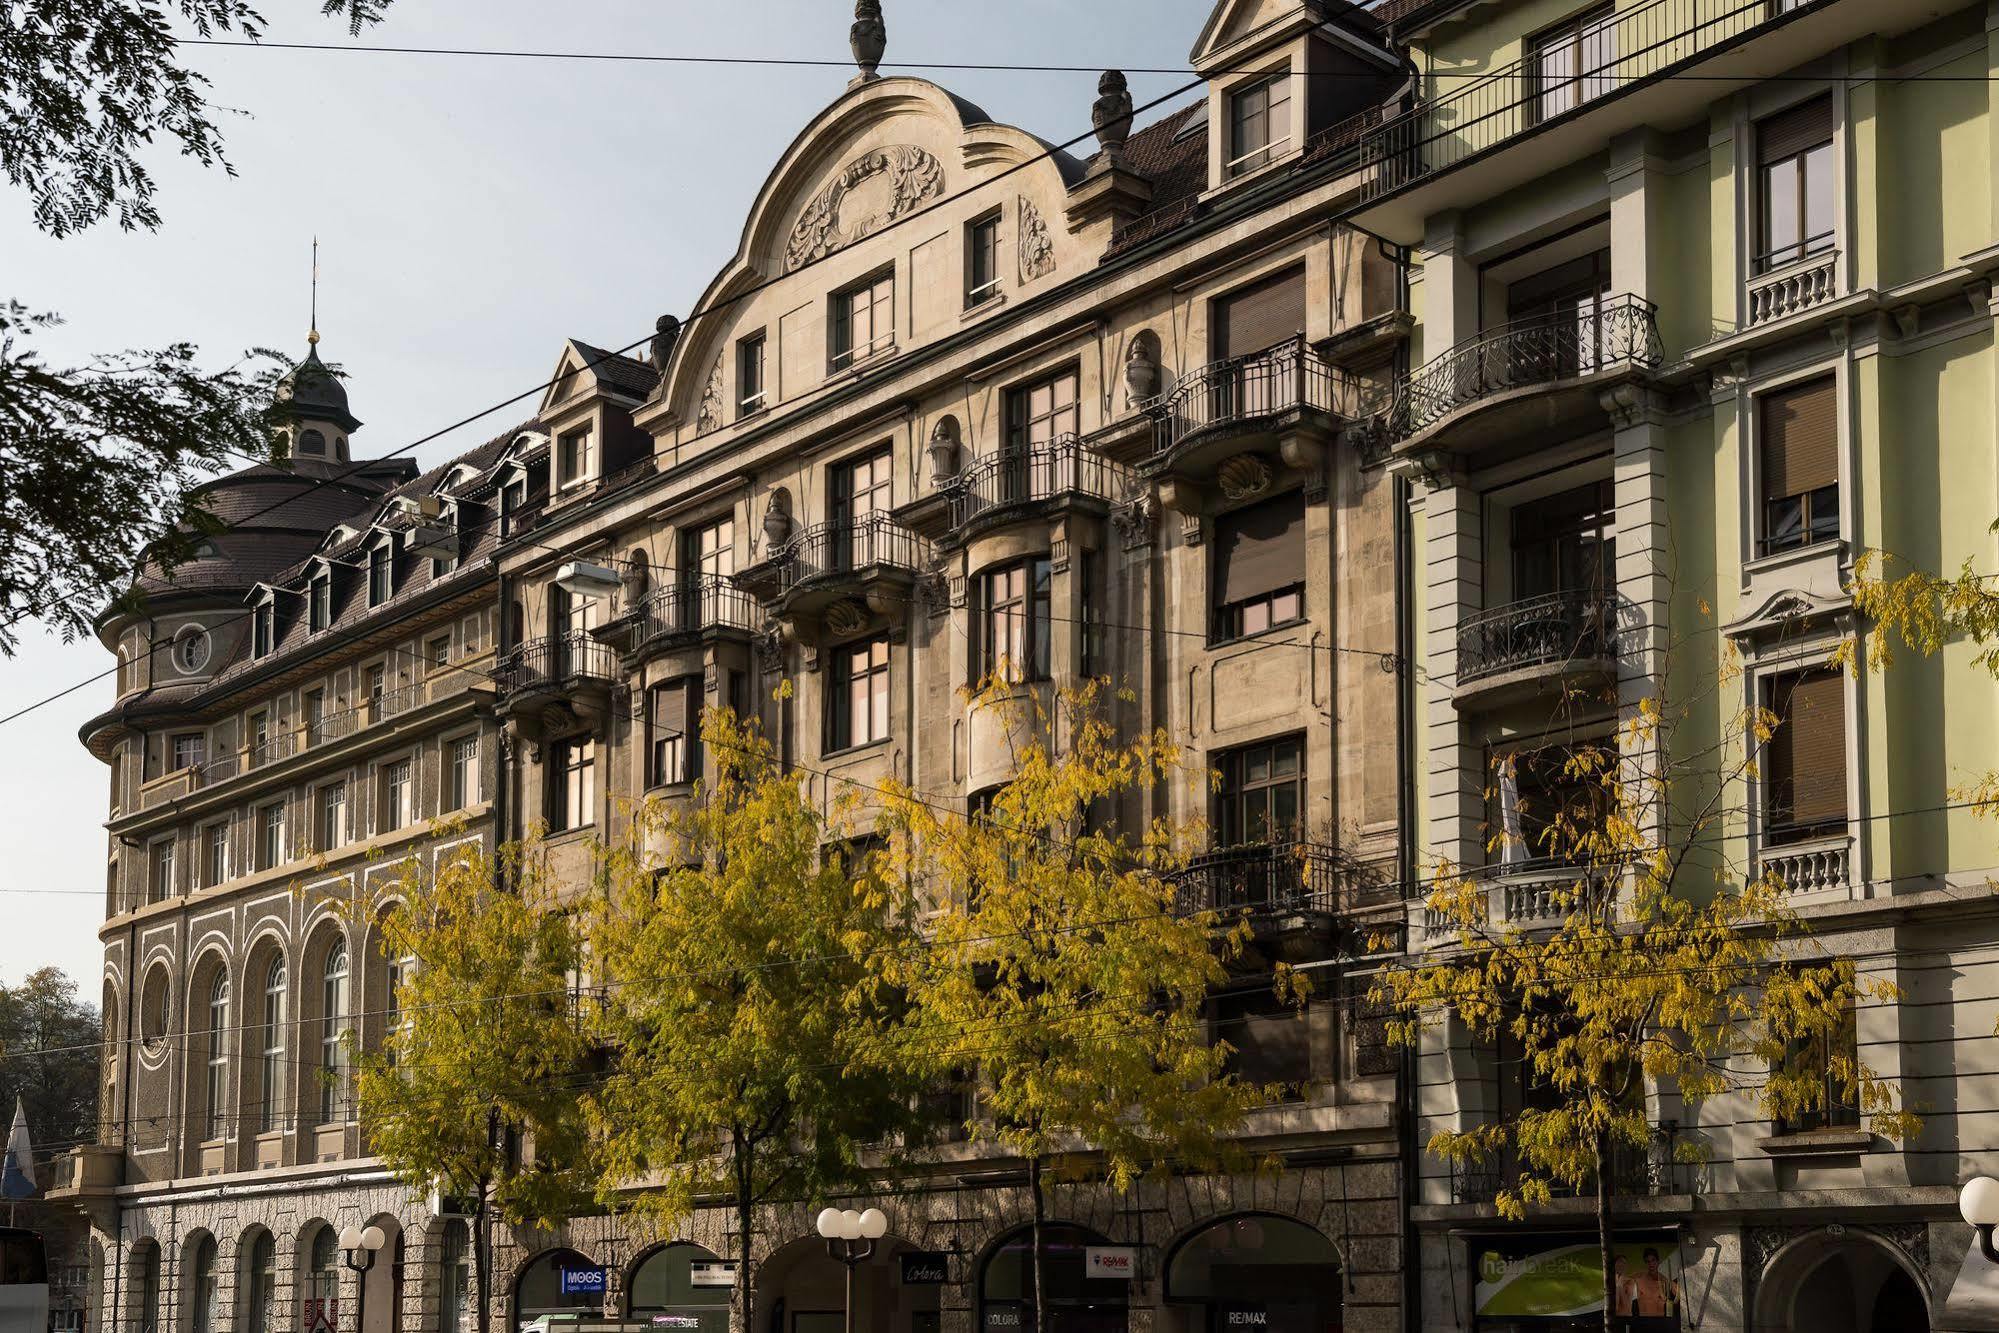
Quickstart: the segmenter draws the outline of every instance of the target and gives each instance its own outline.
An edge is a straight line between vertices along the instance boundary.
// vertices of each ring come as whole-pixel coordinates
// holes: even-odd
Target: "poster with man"
[[[1605,1292],[1600,1250],[1594,1237],[1524,1237],[1472,1242],[1475,1271],[1474,1307],[1481,1328],[1556,1330],[1600,1328]],[[1678,1248],[1668,1236],[1655,1240],[1621,1240],[1612,1245],[1613,1325],[1623,1333],[1681,1333],[1683,1300]]]

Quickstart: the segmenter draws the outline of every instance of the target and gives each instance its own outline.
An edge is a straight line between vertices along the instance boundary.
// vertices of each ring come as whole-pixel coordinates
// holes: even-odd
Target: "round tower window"
[[[185,675],[199,671],[207,665],[211,654],[211,641],[207,632],[199,626],[188,626],[180,632],[174,643],[173,656],[177,669]]]

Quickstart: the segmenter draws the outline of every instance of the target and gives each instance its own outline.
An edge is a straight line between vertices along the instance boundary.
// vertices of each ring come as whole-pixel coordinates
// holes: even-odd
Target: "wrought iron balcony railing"
[[[920,536],[894,523],[886,514],[875,513],[858,520],[825,522],[804,530],[773,556],[780,595],[808,584],[876,568],[897,569],[914,573],[926,567],[928,546]]]
[[[1615,652],[1616,610],[1614,597],[1597,590],[1574,590],[1536,596],[1483,612],[1463,622],[1459,627],[1457,680],[1460,686],[1505,672],[1603,658]]]
[[[1163,455],[1188,439],[1209,431],[1276,417],[1301,409],[1314,409],[1333,416],[1357,416],[1365,399],[1359,382],[1312,350],[1301,333],[1264,351],[1212,363],[1188,374],[1150,409],[1155,419],[1154,453]]]
[[[1035,448],[1005,448],[970,465],[954,482],[949,493],[951,529],[957,530],[985,516],[1010,508],[1076,494],[1110,502],[1120,497],[1132,479],[1129,471],[1106,457],[1086,448],[1072,434]]]
[[[1286,840],[1221,848],[1197,856],[1173,875],[1178,894],[1178,910],[1184,913],[1207,911],[1281,916],[1308,913],[1333,914],[1400,898],[1400,885],[1370,883],[1330,846],[1302,840]]]
[[[1653,304],[1626,293],[1591,305],[1502,324],[1454,346],[1419,368],[1396,386],[1388,405],[1386,427],[1391,440],[1402,440],[1486,399],[1513,390],[1552,383],[1626,365],[1656,368],[1664,358]]]
[[[644,601],[641,631],[644,639],[698,634],[708,630],[726,628],[753,631],[758,625],[756,599],[729,580],[711,575],[704,575],[672,583],[650,594]]]
[[[530,690],[556,690],[573,680],[611,681],[617,675],[617,655],[612,648],[579,631],[526,644],[503,657],[495,672],[496,687],[502,696]]]
[[[1586,27],[1572,49],[1576,55],[1557,64],[1535,53],[1457,86],[1379,124],[1336,127],[1327,135],[1357,167],[1375,167],[1375,174],[1362,187],[1367,198],[1381,197],[1409,183],[1440,174],[1541,127],[1582,114],[1593,104],[1660,79],[1797,12],[1826,8],[1833,0],[1653,0],[1623,7]]]

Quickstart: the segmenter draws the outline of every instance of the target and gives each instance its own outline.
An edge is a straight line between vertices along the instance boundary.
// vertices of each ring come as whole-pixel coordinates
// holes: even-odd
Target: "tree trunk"
[[[741,1333],[754,1333],[750,1255],[753,1231],[753,1206],[752,1181],[747,1158],[752,1149],[744,1144],[742,1134],[736,1136],[736,1205],[738,1228],[738,1263],[737,1288],[742,1320]]]
[[[1605,1296],[1602,1323],[1604,1333],[1612,1333],[1615,1328],[1617,1296],[1612,1239],[1611,1209],[1612,1197],[1608,1136],[1600,1131],[1595,1142],[1596,1178],[1596,1204],[1599,1246]]]
[[[473,1242],[476,1295],[476,1333],[488,1333],[490,1314],[489,1277],[490,1273],[490,1241],[488,1227],[490,1211],[488,1201],[489,1183],[483,1179],[479,1184],[473,1226]],[[461,1330],[445,1330],[444,1333],[461,1333]]]
[[[1040,1154],[1036,1153],[1029,1157],[1028,1165],[1031,1200],[1031,1253],[1030,1274],[1033,1296],[1033,1333],[1043,1333],[1047,1326],[1045,1317],[1043,1267],[1043,1238],[1044,1204],[1042,1194],[1042,1166]]]

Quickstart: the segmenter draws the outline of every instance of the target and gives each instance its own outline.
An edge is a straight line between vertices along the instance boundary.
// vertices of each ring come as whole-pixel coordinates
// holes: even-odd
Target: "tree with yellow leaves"
[[[491,1302],[490,1221],[557,1225],[588,1192],[579,1083],[587,1076],[589,1051],[570,1001],[580,941],[539,846],[531,842],[487,853],[474,843],[461,844],[431,872],[416,854],[405,860],[390,894],[398,900],[378,917],[384,957],[408,962],[391,982],[384,1042],[358,1059],[360,1117],[371,1150],[412,1190],[471,1199],[478,1331],[486,1333]],[[531,1148],[531,1162],[520,1162],[523,1144]]]
[[[608,963],[596,1028],[616,1054],[610,1074],[588,1099],[602,1203],[669,1221],[687,1217],[701,1195],[730,1199],[737,1231],[736,1328],[754,1328],[750,1256],[756,1210],[774,1200],[822,1197],[890,1162],[920,1103],[915,1076],[886,1057],[906,1016],[906,1003],[887,983],[889,961],[916,941],[906,892],[867,855],[839,855],[839,838],[852,831],[842,810],[824,819],[799,774],[784,770],[765,736],[726,711],[710,711],[701,728],[713,775],[692,800],[672,806],[653,801],[636,812],[631,844],[603,852],[602,890],[589,910],[593,955]]]
[[[1504,923],[1490,875],[1440,865],[1425,905],[1442,930],[1379,973],[1373,997],[1389,1007],[1391,1040],[1414,1046],[1428,1027],[1450,1019],[1476,1043],[1517,1049],[1521,1067],[1510,1076],[1548,1096],[1482,1124],[1432,1133],[1427,1149],[1456,1165],[1509,1168],[1495,1201],[1501,1215],[1516,1219],[1561,1192],[1593,1192],[1605,1289],[1602,1326],[1610,1331],[1617,1306],[1611,1224],[1620,1158],[1649,1157],[1654,1135],[1646,1113],[1646,1081],[1691,1107],[1727,1093],[1750,1098],[1771,1118],[1786,1119],[1856,1103],[1876,1131],[1898,1139],[1915,1128],[1890,1087],[1844,1048],[1856,1002],[1892,998],[1892,987],[1858,976],[1853,962],[1817,951],[1774,873],[1744,875],[1719,853],[1726,833],[1725,792],[1739,791],[1781,723],[1768,709],[1750,709],[1736,719],[1720,773],[1667,765],[1668,731],[1656,700],[1647,700],[1615,737],[1566,746],[1545,763],[1540,809],[1525,799],[1489,841],[1494,853],[1512,849],[1562,872],[1538,925]],[[1699,1159],[1698,1144],[1682,1139],[1675,1148],[1685,1162]]]
[[[1204,1007],[1210,990],[1225,979],[1224,954],[1241,941],[1210,914],[1181,914],[1170,877],[1184,862],[1195,829],[1158,818],[1129,836],[1091,813],[1187,775],[1163,733],[1123,743],[1100,707],[1098,684],[1065,691],[1052,709],[1038,708],[1001,680],[972,694],[971,707],[996,713],[1011,750],[1011,780],[968,818],[905,786],[890,786],[882,818],[890,861],[920,888],[932,910],[926,947],[901,955],[896,979],[913,1003],[901,1061],[941,1082],[971,1076],[981,1113],[964,1126],[969,1136],[998,1143],[1026,1161],[1032,1210],[1033,1328],[1046,1329],[1041,1243],[1047,1175],[1097,1173],[1121,1192],[1147,1171],[1183,1164],[1217,1166],[1233,1160],[1230,1136],[1248,1112],[1278,1095],[1227,1072],[1228,1047],[1208,1041]],[[1302,978],[1279,977],[1280,992],[1298,996]]]

